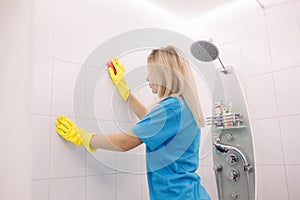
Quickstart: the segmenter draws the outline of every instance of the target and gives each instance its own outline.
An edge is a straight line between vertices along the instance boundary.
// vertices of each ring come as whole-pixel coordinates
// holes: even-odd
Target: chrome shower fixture
[[[200,41],[194,42],[191,47],[191,49],[190,49],[193,56],[197,59],[204,62],[210,62],[216,60],[214,59],[218,59],[223,69],[222,68],[221,72],[225,73],[225,74],[229,72],[228,69],[227,70],[219,57],[219,51],[217,47],[212,43],[212,40],[209,41],[201,40]]]

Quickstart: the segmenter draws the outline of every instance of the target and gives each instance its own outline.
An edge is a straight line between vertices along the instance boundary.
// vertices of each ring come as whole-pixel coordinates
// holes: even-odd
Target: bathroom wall
[[[178,23],[178,19],[169,13],[167,17],[161,17],[161,10],[153,15],[150,10],[137,9],[132,1],[116,2],[73,0],[36,0],[34,4],[34,33],[32,83],[32,123],[33,127],[32,156],[32,183],[34,200],[60,200],[71,199],[75,200],[112,199],[148,199],[144,170],[143,145],[129,153],[115,153],[99,150],[93,157],[82,148],[64,141],[56,134],[54,123],[57,116],[63,114],[74,119],[72,102],[77,75],[82,72],[82,65],[90,53],[103,42],[115,35],[138,28],[151,27],[169,28],[184,34],[196,40],[212,38],[220,49],[220,57],[225,65],[233,65],[239,73],[248,103],[251,116],[257,163],[258,191],[258,199],[286,199],[293,200],[300,196],[296,182],[300,177],[300,158],[298,154],[300,148],[297,144],[298,132],[293,126],[300,120],[300,107],[297,103],[300,97],[297,78],[300,74],[300,0],[284,1],[261,10],[255,1],[226,8],[219,12],[225,14],[217,16],[213,13],[198,20],[185,19]],[[114,87],[110,82],[108,75],[97,68],[86,67],[87,80],[92,80],[100,76],[95,92],[95,108],[96,119],[83,116],[79,119],[88,131],[101,131],[107,133],[117,132],[128,129],[137,120],[128,112],[128,108],[113,92]],[[201,166],[198,171],[202,178],[202,182],[214,200],[216,199],[216,191],[207,129],[203,129],[202,142]],[[135,52],[120,58],[129,72],[137,66],[144,65],[148,50]],[[205,115],[209,117],[211,104],[207,89],[201,79],[199,89],[204,93],[201,100]],[[155,100],[146,86],[136,90],[136,94],[147,105]],[[121,107],[110,107],[112,99],[126,111],[120,113],[121,120],[117,120],[114,114]],[[89,81],[84,85],[89,89]],[[95,126],[95,119],[99,126]],[[131,8],[133,14],[129,15]]]
[[[260,8],[255,1],[228,7],[226,11],[219,10],[225,14],[217,16],[211,15],[197,24],[200,29],[187,33],[196,40],[212,38],[220,50],[220,57],[225,65],[233,65],[238,72],[247,98],[252,124],[256,157],[256,165],[258,184],[258,200],[271,199],[275,200],[285,199],[294,200],[299,199],[300,194],[298,181],[300,177],[300,158],[298,153],[300,149],[298,143],[300,136],[296,126],[300,121],[300,108],[298,104],[300,97],[299,77],[300,73],[300,0],[295,0],[278,2],[268,1],[265,9]],[[216,62],[217,67],[220,64]]]
[[[143,7],[137,7],[130,1],[123,2],[117,1],[108,2],[104,1],[66,0],[36,0],[34,4],[34,33],[32,77],[32,125],[33,129],[32,154],[32,189],[33,200],[85,200],[103,199],[112,200],[149,200],[145,172],[144,145],[125,153],[118,153],[101,150],[92,155],[86,152],[84,148],[72,144],[62,139],[55,131],[55,121],[56,117],[63,114],[74,120],[74,92],[78,75],[84,72],[87,78],[83,86],[88,92],[96,80],[97,85],[94,93],[95,105],[82,105],[94,108],[96,118],[84,114],[75,120],[90,132],[114,133],[128,130],[137,120],[129,110],[128,106],[121,99],[117,93],[106,71],[94,66],[82,66],[86,59],[96,47],[112,37],[126,31],[144,27],[162,27],[167,28],[170,22],[157,16],[153,16],[152,12],[143,10]],[[125,66],[128,73],[140,66],[145,66],[149,50],[139,50],[119,58]],[[132,89],[136,96],[146,105],[153,103],[156,99],[151,93],[147,84],[140,87]],[[129,15],[121,10],[126,6],[127,13],[131,8],[136,15]],[[207,94],[205,101],[209,102],[210,98]],[[210,105],[204,109],[210,112]],[[201,87],[206,87],[203,81]],[[128,80],[129,85],[133,80]]]
[[[1,32],[0,43],[0,107],[1,114],[0,119],[1,138],[0,153],[1,162],[0,167],[0,199],[15,200],[20,199],[27,200],[31,200],[31,173],[31,155],[30,147],[31,143],[30,118],[30,100],[31,94],[30,89],[31,73],[30,54],[31,40],[32,2],[29,0],[2,0],[0,4],[0,28]]]

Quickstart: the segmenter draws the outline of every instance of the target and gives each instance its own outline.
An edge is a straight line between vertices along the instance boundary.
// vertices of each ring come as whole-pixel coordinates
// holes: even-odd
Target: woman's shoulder
[[[184,102],[182,98],[183,97],[179,97],[172,96],[168,97],[164,99],[160,102],[161,103],[159,104],[165,108],[170,108],[174,109],[182,107],[182,106],[186,104]]]

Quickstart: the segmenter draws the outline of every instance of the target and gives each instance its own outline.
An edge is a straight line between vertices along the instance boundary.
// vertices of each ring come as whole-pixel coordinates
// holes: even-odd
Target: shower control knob
[[[238,180],[240,176],[240,174],[238,170],[233,168],[228,170],[226,175],[228,179],[229,180],[233,182],[239,181]]]
[[[234,154],[229,154],[226,156],[226,160],[228,164],[232,166],[236,165],[238,161],[238,157]]]
[[[226,140],[229,142],[230,142],[234,139],[233,138],[232,134],[229,133],[225,135]]]
[[[238,198],[239,194],[236,192],[230,192],[229,194],[230,200],[234,200]]]

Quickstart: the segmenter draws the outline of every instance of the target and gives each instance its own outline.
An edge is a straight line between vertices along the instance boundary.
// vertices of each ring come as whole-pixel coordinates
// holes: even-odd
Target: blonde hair
[[[159,102],[168,97],[173,96],[182,97],[188,106],[191,111],[196,122],[199,127],[205,126],[205,121],[201,107],[198,98],[197,90],[193,76],[191,72],[190,66],[179,50],[172,46],[168,46],[166,47],[152,50],[152,51],[148,57],[148,67],[149,77],[152,81],[156,83],[157,93],[160,98]]]

